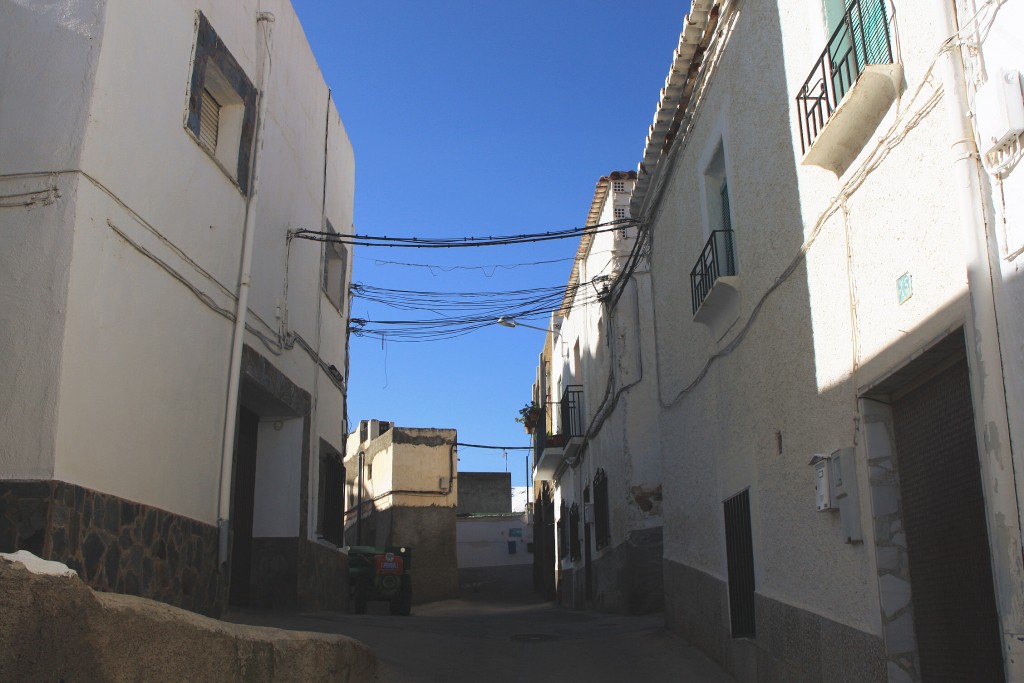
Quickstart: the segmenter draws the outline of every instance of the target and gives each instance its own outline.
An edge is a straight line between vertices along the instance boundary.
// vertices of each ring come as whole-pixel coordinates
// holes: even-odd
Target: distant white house
[[[354,161],[350,142],[293,9],[287,0],[192,1],[167,3],[84,0],[56,3],[0,0],[0,210],[0,509],[0,551],[23,549],[70,565],[95,588],[143,595],[213,615],[228,603],[340,608],[346,605],[341,530],[350,248],[291,238],[294,230],[352,232]]]

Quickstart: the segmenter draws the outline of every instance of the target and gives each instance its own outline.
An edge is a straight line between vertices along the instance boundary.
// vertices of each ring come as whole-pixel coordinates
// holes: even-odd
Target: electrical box
[[[856,466],[856,450],[851,447],[835,451],[829,458],[831,473],[831,494],[833,505],[839,509],[841,528],[845,542],[854,543],[863,541],[861,525],[860,504]]]
[[[975,98],[975,116],[979,139],[979,147],[982,154],[990,154],[1011,142],[1024,131],[1024,98],[1021,87],[1019,71],[1013,69],[993,68],[987,82],[978,89]]]
[[[821,454],[815,454],[812,458],[811,463],[814,467],[816,511],[822,511],[832,509],[831,498],[831,476],[828,456]]]
[[[846,543],[857,543],[863,540],[860,511],[860,503],[856,465],[856,451],[853,447],[836,450],[830,455],[814,454],[809,464],[814,466],[816,511],[832,510],[839,512],[841,532]]]

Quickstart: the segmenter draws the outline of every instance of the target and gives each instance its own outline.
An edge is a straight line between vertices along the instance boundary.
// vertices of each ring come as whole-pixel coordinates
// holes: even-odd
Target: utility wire
[[[572,238],[619,230],[635,223],[633,219],[620,219],[614,221],[581,228],[573,228],[557,231],[500,236],[443,238],[439,237],[429,238],[362,235],[346,235],[323,231],[299,230],[290,234],[295,238],[321,242],[332,242],[360,246],[412,248],[450,248],[496,246],[531,243]]]

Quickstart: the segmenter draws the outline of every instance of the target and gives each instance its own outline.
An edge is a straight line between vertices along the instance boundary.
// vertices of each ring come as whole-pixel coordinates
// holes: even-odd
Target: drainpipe
[[[256,131],[251,158],[250,185],[246,203],[240,270],[230,363],[223,440],[218,508],[219,550],[219,564],[223,566],[228,561],[232,472],[239,398],[240,374],[250,287],[254,229],[256,214],[255,205],[259,184],[259,163],[262,153],[267,104],[266,97],[266,88],[271,67],[271,41],[274,16],[269,12],[258,12],[257,17],[257,31],[265,37],[263,60],[259,75]]]
[[[1020,610],[1015,605],[1015,594],[1021,578],[1021,524],[1020,485],[1017,478],[1010,439],[993,275],[993,242],[990,238],[991,215],[988,204],[983,198],[986,191],[973,129],[969,119],[961,49],[958,45],[947,50],[939,65],[943,87],[947,96],[946,109],[950,133],[953,137],[952,160],[966,261],[970,307],[965,332],[971,375],[971,392],[982,422],[978,435],[984,489],[988,512],[997,602],[1005,651],[1009,633],[1020,633]],[[943,4],[948,36],[960,30],[955,3],[947,0]],[[1016,680],[1014,669],[1007,668],[1011,678]]]

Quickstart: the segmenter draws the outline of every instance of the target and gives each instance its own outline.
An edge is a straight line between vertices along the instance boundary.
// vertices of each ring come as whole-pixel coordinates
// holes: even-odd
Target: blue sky
[[[355,229],[358,234],[433,237],[523,234],[583,226],[597,179],[615,170],[635,170],[689,3],[667,1],[550,0],[509,3],[479,0],[361,3],[336,0],[292,0],[356,151]],[[529,398],[544,333],[495,325],[454,340],[408,343],[353,336],[350,351],[349,423],[371,418],[393,421],[400,426],[456,428],[461,442],[528,447],[529,438],[514,418]],[[405,290],[490,292],[565,285],[578,241],[563,240],[524,246],[441,250],[356,247],[353,280],[370,285]],[[504,471],[501,452],[461,448],[459,471]],[[371,319],[402,319],[410,313],[385,309],[356,298],[352,316]],[[526,451],[509,451],[508,464],[515,485],[526,485]]]

